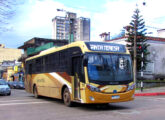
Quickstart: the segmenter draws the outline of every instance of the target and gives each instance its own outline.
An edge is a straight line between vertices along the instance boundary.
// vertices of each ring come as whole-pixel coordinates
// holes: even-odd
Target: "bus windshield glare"
[[[133,81],[132,68],[131,58],[130,55],[122,54],[108,54],[92,53],[87,55],[88,57],[87,68],[88,72],[89,82],[95,83],[98,84],[128,84],[128,83]]]

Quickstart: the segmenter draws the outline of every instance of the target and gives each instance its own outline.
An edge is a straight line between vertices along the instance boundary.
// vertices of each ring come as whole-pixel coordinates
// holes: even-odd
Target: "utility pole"
[[[137,31],[137,27],[136,29],[137,24],[137,20],[135,20],[134,23],[134,55],[133,64],[134,68],[133,66],[134,78],[134,82],[136,85],[137,71],[137,62],[136,58],[137,54],[136,48],[137,44],[136,45]]]
[[[141,79],[143,79],[143,65],[144,67],[143,63],[143,59],[141,62]],[[143,90],[143,80],[141,80],[141,93]],[[143,55],[143,45],[142,47],[142,55],[141,53],[142,60],[144,56]]]
[[[143,60],[141,61],[141,76],[143,78],[143,66],[144,66]],[[141,54],[142,60],[144,56],[143,54],[143,51],[142,51],[142,54]],[[142,49],[143,50],[143,49]]]

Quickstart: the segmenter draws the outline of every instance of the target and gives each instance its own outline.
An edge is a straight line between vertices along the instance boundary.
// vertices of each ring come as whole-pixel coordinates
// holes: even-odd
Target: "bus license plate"
[[[118,95],[114,96],[110,97],[113,99],[119,99],[121,97]]]

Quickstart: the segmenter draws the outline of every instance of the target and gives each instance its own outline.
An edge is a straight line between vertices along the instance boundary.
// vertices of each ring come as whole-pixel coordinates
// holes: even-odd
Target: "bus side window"
[[[28,69],[28,73],[31,74],[32,74],[32,64],[29,64]]]
[[[59,53],[57,52],[53,54],[54,58],[53,56],[53,60],[54,68],[53,66],[54,71],[57,71],[58,73],[59,60]]]
[[[66,50],[64,50],[60,52],[60,64],[59,62],[60,66],[60,72],[67,72],[68,66],[68,59],[67,54],[68,56],[68,51]]]
[[[28,74],[29,70],[28,72],[29,68],[29,65],[27,61],[25,64],[25,73]]]
[[[42,58],[38,58],[37,60],[36,58],[36,72],[38,73],[42,72]]]
[[[47,70],[48,72],[48,62],[49,64],[48,59],[48,55],[46,55],[44,59],[46,60],[44,60],[45,64],[45,68],[44,66],[46,72]]]

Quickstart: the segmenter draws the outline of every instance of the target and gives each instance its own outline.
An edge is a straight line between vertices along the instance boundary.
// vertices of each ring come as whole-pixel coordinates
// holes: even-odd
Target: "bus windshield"
[[[124,54],[110,54],[92,53],[87,55],[88,57],[87,68],[88,72],[89,82],[95,83],[98,84],[126,84],[132,81],[133,81],[132,68],[131,58],[130,55]]]

